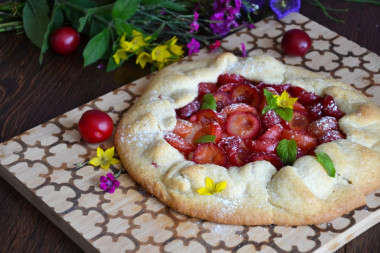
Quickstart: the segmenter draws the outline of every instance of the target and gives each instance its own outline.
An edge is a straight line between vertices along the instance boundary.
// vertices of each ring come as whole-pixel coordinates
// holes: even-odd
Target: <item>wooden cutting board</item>
[[[208,252],[213,251],[256,252],[287,252],[291,251],[312,252],[325,252],[334,251],[380,221],[380,189],[367,196],[368,204],[328,223],[319,225],[294,227],[272,226],[237,226],[216,224],[195,219],[175,212],[147,193],[141,188],[124,172],[120,177],[121,185],[114,194],[104,193],[98,186],[99,177],[107,173],[103,170],[89,165],[79,169],[74,169],[76,163],[83,162],[95,156],[97,145],[90,145],[81,140],[77,130],[77,122],[84,111],[95,108],[107,112],[116,122],[141,93],[153,75],[150,75],[109,93],[0,144],[0,174],[85,251],[118,252],[128,251],[135,252]],[[320,25],[297,13],[293,13],[280,21],[270,17],[256,24],[256,29],[240,31],[222,40],[222,46],[219,52],[229,51],[241,56],[241,43],[244,43],[249,55],[270,54],[285,63],[299,66],[340,79],[362,91],[380,105],[380,57]],[[285,31],[293,28],[301,28],[309,34],[313,41],[313,49],[304,57],[286,57],[280,51],[280,41]],[[205,49],[198,53],[183,60],[190,61],[211,56]],[[112,140],[100,144],[103,149],[113,146]],[[115,172],[121,168],[119,164],[111,168]]]

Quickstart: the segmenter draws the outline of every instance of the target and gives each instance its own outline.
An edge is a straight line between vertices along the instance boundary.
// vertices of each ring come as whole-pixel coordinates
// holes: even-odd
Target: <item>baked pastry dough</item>
[[[346,84],[300,68],[286,65],[267,55],[256,56],[249,58],[239,58],[230,53],[224,53],[212,58],[195,62],[189,62],[173,65],[162,70],[154,77],[142,95],[130,109],[124,114],[117,127],[114,141],[122,162],[130,176],[147,190],[173,209],[185,214],[205,220],[229,224],[254,225],[274,224],[283,225],[303,225],[327,222],[365,204],[365,195],[380,187],[380,108],[357,90]],[[270,84],[290,84],[315,93],[320,96],[331,95],[338,106],[346,115],[339,120],[340,129],[346,134],[346,138],[322,144],[315,151],[328,153],[336,169],[336,177],[330,177],[315,156],[306,155],[300,158],[291,166],[287,166],[278,171],[270,162],[264,161],[251,162],[241,167],[233,167],[227,168],[211,164],[197,164],[184,158],[180,152],[165,141],[164,134],[173,130],[176,124],[176,110],[193,101],[198,96],[198,83],[203,82],[216,82],[218,76],[224,73],[238,74],[249,80],[260,81]],[[205,186],[206,177],[210,177],[216,182],[227,181],[227,186],[222,192],[211,195],[200,195],[197,190]]]

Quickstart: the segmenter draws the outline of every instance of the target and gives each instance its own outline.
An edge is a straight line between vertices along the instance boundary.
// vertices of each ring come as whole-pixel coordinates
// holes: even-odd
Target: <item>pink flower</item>
[[[197,21],[199,16],[199,15],[195,10],[194,13],[194,20],[190,25],[190,29],[191,27],[190,33],[193,33],[194,31],[198,31],[199,27],[199,25]]]
[[[111,193],[111,194],[114,193],[116,188],[120,186],[120,183],[112,173],[107,173],[107,175],[105,176],[101,176],[99,180],[100,182],[99,187],[106,192]]]
[[[199,52],[200,44],[198,41],[193,38],[192,38],[190,42],[187,45],[187,49],[188,47],[189,51],[188,55],[190,55],[194,53],[198,53]]]
[[[246,58],[247,56],[246,52],[245,45],[244,43],[241,43],[242,57]]]

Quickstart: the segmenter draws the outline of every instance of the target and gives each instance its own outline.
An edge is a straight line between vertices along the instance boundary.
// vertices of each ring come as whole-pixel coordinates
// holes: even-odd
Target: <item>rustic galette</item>
[[[223,53],[214,58],[195,62],[180,63],[166,68],[155,76],[139,99],[122,117],[115,133],[115,145],[125,168],[131,177],[163,202],[179,212],[205,220],[230,224],[253,225],[273,224],[284,225],[297,225],[323,223],[340,216],[349,211],[365,204],[365,195],[380,187],[380,108],[351,86],[298,67],[285,65],[271,57],[265,55],[248,58],[239,58],[229,53]]]

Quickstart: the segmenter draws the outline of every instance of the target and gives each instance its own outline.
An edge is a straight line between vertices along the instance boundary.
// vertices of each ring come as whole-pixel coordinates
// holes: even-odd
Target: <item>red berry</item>
[[[265,160],[269,162],[278,170],[279,170],[284,166],[281,160],[277,155],[270,153],[253,153],[250,158],[252,162],[257,161]]]
[[[277,113],[276,114],[273,110],[269,110],[269,111],[265,113],[265,114],[261,116],[261,120],[263,124],[264,128],[268,129],[277,124],[281,122],[281,118],[279,117]]]
[[[217,111],[220,111],[227,106],[233,103],[228,93],[220,91],[219,91],[215,93],[214,92],[213,96],[216,102],[217,107]]]
[[[236,103],[225,107],[225,108],[221,109],[223,110],[219,113],[221,114],[223,118],[227,118],[230,114],[237,112],[250,112],[256,115],[258,114],[256,109],[253,107],[243,103]]]
[[[193,161],[198,164],[214,164],[222,166],[225,166],[227,163],[227,157],[224,151],[224,150],[214,143],[202,143],[204,144],[199,144],[195,150],[193,156]]]
[[[234,103],[243,103],[251,105],[254,107],[259,107],[257,106],[261,103],[262,97],[262,96],[257,89],[253,86],[249,84],[241,84],[237,86],[231,91],[231,98]]]
[[[282,136],[282,133],[284,129],[282,125],[278,124],[276,124],[270,128],[263,134],[256,139],[259,140],[271,140],[269,139],[277,140],[281,140]]]
[[[222,127],[216,122],[212,121],[209,125],[205,126],[198,131],[194,136],[193,141],[195,141],[197,140],[203,136],[208,135],[213,135],[216,137],[215,141],[217,144],[220,140],[222,136],[223,130],[222,132]]]
[[[218,77],[218,79],[217,83],[220,85],[226,84],[229,83],[244,83],[245,80],[244,77],[241,76],[236,74],[230,74],[226,73],[228,74],[223,74]]]
[[[323,135],[326,131],[331,130],[337,130],[338,128],[338,123],[335,117],[325,116],[311,123],[308,128],[308,132],[313,136],[317,138]]]
[[[78,129],[81,136],[86,142],[91,143],[97,143],[102,142],[108,139],[112,135],[113,129],[113,122],[110,116],[104,112],[97,110],[91,110],[84,112],[78,123]]]
[[[268,139],[266,140],[250,140],[248,143],[251,151],[257,153],[257,152],[274,153],[275,155],[276,151],[276,148],[279,141],[279,140],[272,139]]]
[[[294,29],[287,31],[284,35],[281,42],[282,50],[283,50],[285,54],[293,56],[302,56],[306,54],[307,52],[311,47],[312,42],[308,34],[302,30],[298,29]]]
[[[184,138],[191,133],[193,126],[194,125],[190,122],[186,120],[181,119],[177,119],[177,122],[175,127],[173,131],[173,133],[174,133]]]
[[[205,94],[210,93],[214,93],[218,88],[217,84],[215,83],[207,82],[203,82],[198,84],[198,95],[201,99]]]
[[[304,151],[306,151],[310,149],[315,148],[317,144],[317,142],[316,138],[310,136],[305,134],[303,134],[293,130],[284,130],[282,133],[282,138],[285,139],[289,140],[294,139],[296,142],[298,147]]]
[[[295,110],[293,110],[293,116],[291,120],[292,121],[286,122],[288,121],[283,121],[283,125],[285,128],[300,132],[306,132],[310,123],[311,123],[311,120],[307,112]]]
[[[223,120],[219,114],[211,109],[203,109],[190,117],[190,122],[198,122],[202,124],[202,126],[207,126],[212,123],[211,122],[215,121],[216,122],[221,126],[225,125],[224,124]]]
[[[200,110],[201,105],[199,101],[200,100],[195,100],[185,106],[176,110],[177,116],[182,119],[185,119],[191,116],[195,113]]]
[[[226,132],[231,136],[236,136],[240,137],[244,139],[248,139],[256,137],[260,132],[260,122],[257,116],[249,112],[236,112],[228,116],[226,126]]]
[[[260,83],[258,86],[259,89],[262,90],[265,88],[266,89],[270,91],[275,90],[277,94],[281,94],[282,93],[286,90],[287,90],[291,87],[290,84],[278,84],[280,85],[270,84]]]
[[[70,27],[61,27],[52,32],[50,36],[50,45],[54,52],[55,52],[62,55],[67,55],[73,53],[78,47],[80,43],[80,36],[78,32],[74,29]]]
[[[312,120],[316,120],[322,117],[322,111],[323,107],[322,103],[318,102],[312,105],[308,108],[309,112],[309,114]]]
[[[187,155],[194,150],[194,148],[192,144],[187,142],[181,137],[180,136],[170,132],[165,134],[164,139],[172,146],[178,150],[186,155]]]
[[[342,139],[345,138],[343,134],[340,132],[336,130],[327,130],[323,135],[318,138],[318,144],[320,144],[333,141],[338,139]]]
[[[250,161],[249,160],[249,159],[251,152],[249,148],[242,138],[234,136],[230,137],[226,137],[222,139],[219,144],[220,147],[224,150],[225,150],[228,157],[229,164],[233,166],[242,166]]]
[[[314,104],[314,103],[322,101],[322,98],[317,95],[313,92],[309,92],[300,87],[295,86],[291,86],[293,87],[290,87],[290,95],[293,97],[297,97],[298,99],[297,101],[303,105],[305,106]]]
[[[333,97],[329,95],[328,95],[324,98],[323,103],[322,115],[327,116],[331,116],[336,118],[339,119],[345,115],[344,113],[339,110],[335,102]]]

